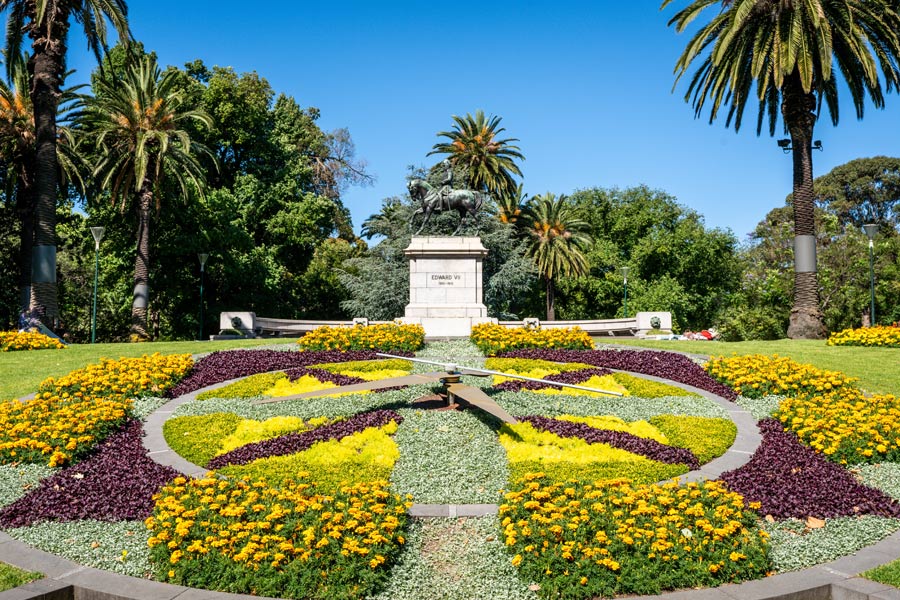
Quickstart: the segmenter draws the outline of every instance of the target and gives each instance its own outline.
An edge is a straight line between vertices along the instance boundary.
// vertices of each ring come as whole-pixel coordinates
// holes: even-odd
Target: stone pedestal
[[[420,324],[424,327],[427,337],[469,337],[473,325],[495,321],[487,316],[487,309],[483,302],[483,277],[482,264],[487,252],[478,237],[435,237],[415,236],[404,253],[409,259],[410,279],[410,301],[405,310],[404,322]]]

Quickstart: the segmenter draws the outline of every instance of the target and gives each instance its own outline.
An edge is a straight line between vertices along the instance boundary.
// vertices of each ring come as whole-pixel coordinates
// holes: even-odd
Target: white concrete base
[[[423,325],[427,337],[469,337],[473,325],[485,322],[496,322],[487,316],[487,309],[483,302],[483,278],[482,263],[487,251],[478,237],[460,237],[414,236],[404,252],[409,261],[410,277],[410,302],[406,307],[403,322]]]
[[[486,323],[496,323],[498,320],[487,317],[450,317],[446,318],[434,317],[404,317],[400,320],[405,324],[415,324],[422,325],[426,333],[426,338],[430,339],[447,337],[454,338],[466,338],[470,336],[472,327],[479,324]]]

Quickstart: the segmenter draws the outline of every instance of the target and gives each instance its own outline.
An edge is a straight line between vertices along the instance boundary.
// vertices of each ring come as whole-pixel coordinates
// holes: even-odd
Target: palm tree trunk
[[[546,288],[546,313],[548,321],[555,321],[555,297],[553,283],[551,278],[544,276]]]
[[[137,244],[137,250],[134,271],[134,286],[131,327],[131,336],[133,341],[143,341],[150,338],[147,330],[148,314],[149,288],[149,236],[150,214],[153,198],[153,192],[149,181],[145,180],[139,193]]]
[[[28,33],[33,40],[33,53],[28,65],[33,78],[31,93],[35,126],[35,172],[34,243],[31,263],[32,267],[30,308],[40,313],[50,327],[59,316],[56,274],[56,208],[58,189],[57,138],[56,118],[60,94],[60,87],[64,70],[68,21],[67,17],[63,22],[41,27],[35,27]]]
[[[816,256],[816,237],[814,213],[814,198],[812,159],[812,138],[816,117],[815,113],[816,103],[814,94],[805,92],[802,87],[799,74],[795,72],[792,76],[786,79],[783,90],[782,114],[790,134],[793,152],[793,187],[794,249],[795,274],[793,303],[787,335],[792,339],[823,339],[826,334],[818,295]]]
[[[22,313],[28,311],[31,298],[32,260],[34,233],[34,202],[33,189],[28,179],[31,175],[30,171],[19,175],[16,189],[17,211],[20,223],[19,282],[20,296],[19,309]]]

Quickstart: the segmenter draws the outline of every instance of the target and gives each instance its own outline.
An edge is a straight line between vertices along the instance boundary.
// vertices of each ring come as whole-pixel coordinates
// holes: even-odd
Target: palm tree
[[[475,190],[486,191],[496,198],[513,195],[517,189],[513,175],[522,176],[521,172],[515,161],[524,159],[517,146],[509,144],[518,140],[513,138],[503,139],[497,138],[506,129],[499,126],[502,117],[491,116],[487,118],[482,110],[478,110],[474,117],[469,113],[465,117],[453,116],[454,124],[452,131],[438,132],[438,137],[447,137],[449,141],[435,144],[429,155],[440,153],[449,155],[450,162],[455,166],[463,166],[466,170],[468,187]]]
[[[496,199],[498,211],[498,219],[503,223],[513,225],[517,225],[520,218],[523,212],[523,207],[528,199],[524,191],[523,186],[521,183],[516,186],[515,194],[501,196]]]
[[[192,140],[182,126],[192,120],[205,127],[212,127],[212,119],[204,112],[184,106],[184,91],[177,88],[177,71],[171,69],[162,74],[154,57],[146,55],[126,67],[124,79],[99,78],[95,84],[95,97],[86,99],[83,109],[77,117],[86,136],[94,140],[98,151],[98,161],[93,172],[101,189],[108,190],[114,203],[118,203],[123,211],[132,199],[136,203],[138,219],[131,332],[133,339],[147,339],[147,313],[149,294],[149,229],[152,206],[159,212],[161,204],[161,185],[167,176],[179,186],[181,197],[190,198],[192,188],[202,195],[206,183],[204,170],[197,159],[198,155],[206,155],[214,162],[214,156],[208,148]]]
[[[26,33],[32,42],[32,53],[28,63],[28,70],[32,77],[31,94],[35,121],[34,180],[34,242],[32,258],[31,306],[46,316],[51,325],[58,315],[56,275],[56,203],[59,184],[59,171],[57,157],[57,110],[62,96],[61,87],[64,77],[70,19],[82,25],[88,45],[99,61],[101,49],[106,47],[107,19],[111,22],[121,41],[127,43],[131,38],[126,16],[127,10],[124,0],[0,0],[0,11],[8,10],[6,45],[6,56],[18,55]]]
[[[23,60],[10,59],[6,61],[13,66],[9,84],[0,80],[0,155],[5,163],[9,185],[7,199],[15,195],[16,210],[20,224],[20,247],[18,265],[20,272],[19,286],[20,290],[20,309],[26,311],[30,300],[31,266],[31,257],[34,229],[33,219],[34,199],[34,119],[29,95],[28,75]]]
[[[7,197],[15,199],[20,225],[20,252],[18,264],[20,271],[20,310],[25,311],[29,309],[32,273],[31,266],[34,231],[35,171],[35,122],[31,99],[29,93],[31,80],[26,67],[29,58],[27,53],[6,58],[10,76],[9,83],[0,80],[0,154],[6,166],[8,184]],[[70,129],[60,125],[57,161],[62,170],[61,175],[69,177],[82,185]],[[57,118],[65,120],[68,103],[75,98],[77,87],[61,90],[60,113]]]
[[[541,196],[536,196],[527,204],[524,219],[526,229],[533,238],[526,254],[531,258],[545,283],[546,291],[546,308],[547,320],[555,320],[555,301],[553,281],[560,276],[581,276],[588,272],[588,264],[584,253],[593,242],[587,231],[590,224],[578,217],[574,207],[563,194],[557,198],[552,192]]]
[[[758,102],[757,135],[761,133],[764,121],[768,121],[769,134],[774,136],[779,113],[790,136],[793,155],[793,198],[795,246],[795,272],[794,297],[788,332],[790,338],[822,338],[825,332],[819,301],[816,269],[812,151],[813,132],[823,100],[835,126],[838,122],[838,71],[848,85],[858,119],[863,115],[866,94],[877,108],[884,107],[884,91],[900,85],[900,11],[896,0],[693,0],[669,21],[680,33],[706,8],[721,3],[721,10],[693,36],[676,64],[677,81],[696,60],[698,64],[685,96],[698,117],[709,101],[711,123],[722,108],[729,107],[725,125],[739,130],[746,104],[754,94]],[[663,0],[662,9],[673,1]]]

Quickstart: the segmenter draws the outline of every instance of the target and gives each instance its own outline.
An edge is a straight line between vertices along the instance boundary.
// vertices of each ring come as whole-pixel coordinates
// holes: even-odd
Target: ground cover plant
[[[759,448],[748,463],[737,469],[723,474],[721,478],[731,489],[741,494],[749,501],[758,503],[762,514],[780,518],[823,518],[868,514],[891,517],[900,517],[900,504],[884,493],[861,484],[851,473],[801,443],[793,433],[784,430],[779,421],[768,419],[760,422],[763,439]]]
[[[900,347],[900,326],[883,326],[875,325],[875,326],[843,330],[839,332],[832,333],[826,343],[831,346],[857,346],[880,347]]]
[[[303,350],[319,351],[340,350],[375,350],[392,353],[403,352],[413,352],[420,349],[424,346],[425,331],[422,325],[389,323],[347,327],[337,327],[323,326],[309,332],[297,341]]]
[[[37,332],[23,331],[4,331],[0,333],[0,351],[5,352],[31,350],[56,349],[65,349],[67,346],[58,339]]]
[[[287,370],[319,364],[363,360],[374,360],[379,358],[374,350],[366,350],[342,352],[337,350],[300,352],[296,351],[266,350],[231,350],[212,353],[200,359],[190,372],[179,384],[168,391],[169,397],[176,397],[209,386],[229,380],[272,371]]]
[[[684,355],[665,352],[621,350],[594,350],[588,351],[566,350],[514,350],[503,353],[502,357],[513,358],[535,359],[563,363],[583,363],[597,367],[621,370],[663,378],[693,386],[731,400],[737,397],[733,390],[710,377],[701,366]]]
[[[0,510],[0,527],[23,527],[44,520],[67,521],[83,519],[93,519],[113,521],[146,518],[153,507],[152,497],[161,486],[178,474],[174,469],[160,465],[148,457],[141,443],[143,432],[140,422],[133,420],[102,443],[95,453],[85,460],[60,471],[42,481],[27,494]]]
[[[510,328],[489,323],[473,326],[470,338],[483,354],[490,356],[517,349],[537,348],[554,349],[589,349],[593,347],[593,342],[586,332],[577,327],[567,328],[532,328],[528,327]]]

